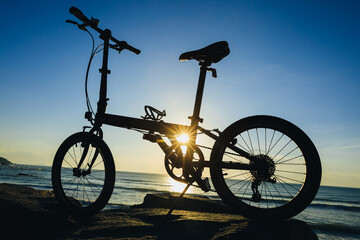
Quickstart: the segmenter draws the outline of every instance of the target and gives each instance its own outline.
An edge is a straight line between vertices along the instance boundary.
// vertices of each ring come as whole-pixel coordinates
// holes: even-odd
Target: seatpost
[[[191,131],[189,134],[189,145],[191,146],[196,144],[197,131],[198,123],[203,121],[200,117],[200,111],[203,93],[206,76],[206,73],[210,64],[206,62],[200,62],[200,72],[199,79],[196,96],[193,114],[190,118],[191,120]],[[186,152],[186,156],[184,160],[183,166],[184,166],[183,170],[184,176],[188,181],[190,181],[188,178],[190,173],[192,173],[193,166],[192,165],[192,160],[194,152],[194,150],[192,147],[188,147]]]
[[[201,65],[200,69],[200,72],[198,85],[195,102],[194,108],[193,115],[191,118],[191,126],[196,128],[198,124],[198,122],[202,122],[202,120],[199,115],[200,115],[200,111],[203,93],[206,75],[207,70],[209,65],[203,62],[199,64]]]
[[[101,74],[101,79],[99,96],[98,107],[95,120],[95,124],[97,124],[100,128],[102,124],[102,117],[105,113],[108,99],[107,98],[107,74],[110,74],[110,70],[108,70],[108,60],[109,44],[109,40],[111,36],[111,32],[109,29],[105,29],[101,35],[100,34],[100,38],[104,40],[103,55],[103,57],[102,68],[98,70]]]

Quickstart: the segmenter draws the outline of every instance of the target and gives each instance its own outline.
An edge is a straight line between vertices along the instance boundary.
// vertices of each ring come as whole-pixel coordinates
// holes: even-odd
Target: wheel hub
[[[263,181],[274,181],[271,179],[275,172],[275,164],[272,158],[264,154],[258,154],[260,155],[256,155],[254,160],[250,161],[250,165],[254,165],[256,169],[255,170],[251,170],[250,172],[254,179],[254,181],[260,182]]]
[[[77,168],[73,168],[73,176],[79,177],[84,176],[84,177],[89,174],[91,173],[90,169],[86,170],[81,170]]]

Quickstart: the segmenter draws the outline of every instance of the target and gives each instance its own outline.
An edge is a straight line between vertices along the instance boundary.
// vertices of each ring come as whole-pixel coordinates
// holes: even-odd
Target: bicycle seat
[[[192,51],[186,52],[180,55],[179,60],[182,61],[187,60],[191,60],[193,59],[199,61],[207,61],[211,63],[216,63],[218,62],[225,57],[230,53],[230,50],[226,41],[221,41],[212,44],[208,46],[201,49]]]

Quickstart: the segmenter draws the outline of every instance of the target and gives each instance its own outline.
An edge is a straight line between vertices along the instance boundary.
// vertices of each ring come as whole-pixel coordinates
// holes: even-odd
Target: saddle
[[[208,46],[201,49],[192,51],[186,52],[180,55],[179,60],[181,61],[194,59],[194,60],[207,62],[212,63],[216,63],[223,59],[225,57],[230,53],[230,50],[226,41],[221,41],[212,44]]]

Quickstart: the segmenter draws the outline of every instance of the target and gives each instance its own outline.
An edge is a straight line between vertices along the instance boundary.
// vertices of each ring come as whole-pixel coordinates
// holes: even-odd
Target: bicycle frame
[[[174,145],[177,141],[173,140],[175,135],[179,135],[185,133],[189,136],[189,140],[187,144],[187,148],[183,165],[183,176],[188,180],[190,175],[194,175],[192,160],[193,162],[194,146],[196,145],[196,141],[198,130],[216,141],[221,140],[221,131],[218,136],[199,126],[199,123],[203,121],[200,117],[200,112],[203,93],[207,70],[210,71],[209,67],[212,63],[204,62],[200,62],[200,71],[199,80],[194,107],[193,114],[190,118],[191,122],[190,126],[163,122],[164,121],[155,121],[116,115],[106,113],[107,101],[109,100],[107,97],[107,76],[110,72],[108,68],[108,60],[109,48],[112,46],[108,43],[111,37],[111,31],[106,28],[99,37],[104,41],[102,67],[100,70],[101,74],[101,78],[99,98],[97,105],[97,110],[93,127],[89,132],[101,132],[100,137],[102,137],[102,133],[101,128],[103,124],[130,129],[147,130],[152,134],[156,133],[163,134],[171,140]],[[249,170],[253,168],[249,164],[233,163],[224,163],[224,167]],[[169,152],[170,146],[166,144],[160,135],[153,135],[155,140],[166,154]],[[248,153],[233,145],[224,143],[224,144],[240,155],[251,160],[251,157]],[[205,161],[202,167],[209,167],[211,162]],[[96,153],[88,169],[90,169],[97,155]],[[84,159],[81,159],[78,166],[80,167]],[[84,158],[87,152],[88,151],[84,150]]]

